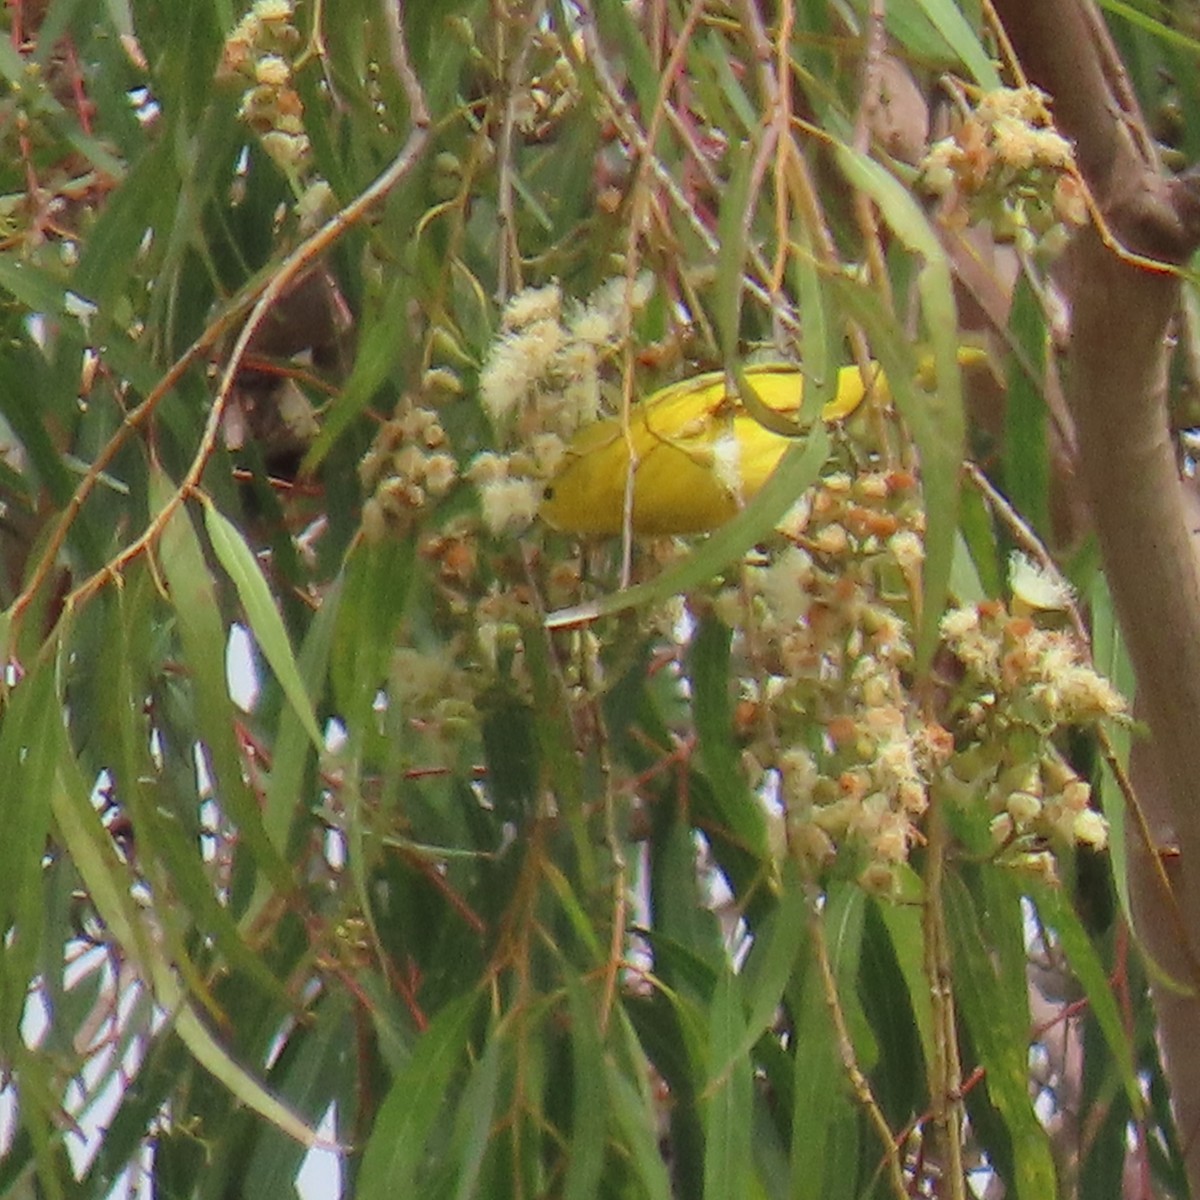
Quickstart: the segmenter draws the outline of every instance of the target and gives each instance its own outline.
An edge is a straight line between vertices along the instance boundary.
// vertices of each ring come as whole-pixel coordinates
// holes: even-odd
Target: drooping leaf
[[[694,690],[693,709],[703,765],[712,785],[715,802],[728,829],[743,846],[760,856],[766,855],[766,828],[762,809],[752,794],[740,765],[733,729],[733,698],[730,691],[730,631],[713,618],[703,620],[693,639],[688,659],[688,667]]]
[[[209,501],[203,505],[206,528],[218,558],[234,583],[259,647],[318,752],[323,748],[323,739],[317,726],[312,703],[300,674],[281,615],[257,560],[237,528]]]
[[[752,1104],[752,1066],[744,1047],[746,1030],[741,990],[736,976],[728,966],[719,977],[712,1002],[709,1031],[709,1069],[705,1092],[705,1140],[704,1195],[709,1196],[744,1196],[749,1194],[752,1172],[750,1111]]]
[[[358,1181],[358,1194],[365,1200],[389,1200],[394,1196],[415,1195],[420,1168],[425,1159],[427,1139],[441,1112],[450,1081],[464,1058],[469,1032],[478,1007],[479,996],[469,993],[448,1004],[437,1016],[417,1042],[410,1062],[397,1074],[380,1108],[366,1145]]]
[[[604,1166],[609,1101],[603,1049],[592,1002],[580,981],[568,978],[568,997],[571,1025],[573,1096],[571,1134],[568,1146],[569,1160],[562,1194],[565,1200],[586,1200],[596,1194]]]
[[[291,871],[278,848],[268,840],[257,802],[246,786],[235,736],[235,712],[226,681],[223,649],[226,639],[214,583],[186,508],[179,506],[168,521],[159,541],[159,555],[177,620],[184,657],[192,677],[197,731],[207,749],[213,777],[223,805],[238,825],[259,866],[278,890],[291,890]],[[164,506],[173,492],[168,481],[158,472],[152,478],[152,498]],[[214,654],[215,647],[222,647],[222,654]]]
[[[1008,971],[998,971],[992,955],[993,938],[985,934],[975,897],[956,875],[947,876],[944,907],[954,961],[955,998],[986,1071],[986,1093],[1008,1132],[1014,1172],[1013,1185],[1021,1199],[1057,1196],[1057,1180],[1047,1132],[1035,1113],[1028,1089],[1027,1052],[1028,1009],[1024,1003],[1014,1007],[1012,989],[1002,982]]]

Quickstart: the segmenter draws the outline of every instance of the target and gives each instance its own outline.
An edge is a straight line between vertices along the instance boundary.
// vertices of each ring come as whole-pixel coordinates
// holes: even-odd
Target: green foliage
[[[998,1174],[1011,1196],[1114,1195],[1132,1122],[1146,1169],[1167,1195],[1185,1190],[1140,970],[1107,922],[1088,923],[1086,887],[1109,895],[1107,861],[1004,807],[1027,781],[925,770],[922,795],[946,828],[914,808],[890,859],[852,820],[832,833],[818,821],[866,771],[845,729],[866,653],[863,624],[830,625],[811,678],[780,664],[754,571],[785,551],[776,526],[801,496],[815,507],[865,478],[907,480],[862,518],[923,530],[923,565],[909,572],[874,533],[845,556],[816,544],[818,516],[792,542],[816,556],[828,594],[790,623],[817,630],[840,584],[860,586],[911,645],[892,665],[913,719],[964,753],[982,700],[942,636],[947,604],[1002,603],[1010,524],[986,494],[960,492],[961,459],[996,434],[967,425],[953,265],[911,169],[852,135],[862,98],[862,5],[637,6],[625,4],[259,3],[252,21],[220,0],[75,3],[8,5],[0,68],[0,633],[0,825],[6,830],[0,914],[0,1196],[102,1197],[148,1168],[155,1196],[221,1197],[288,1190],[312,1146],[335,1152],[345,1196],[610,1198],[964,1195],[966,1169]],[[489,482],[534,502],[550,469],[536,461],[548,393],[573,381],[533,378],[509,410],[489,405],[487,377],[528,287],[557,285],[554,322],[612,317],[582,370],[601,409],[691,370],[803,350],[817,404],[863,346],[886,368],[898,414],[874,407],[841,430],[812,429],[739,516],[703,542],[592,547],[489,509]],[[1003,479],[1039,536],[1050,535],[1049,431],[1040,375],[1048,344],[1035,264],[1013,307]],[[1004,67],[974,4],[889,4],[896,57],[992,89]],[[1098,723],[1007,714],[1005,751],[1077,785],[1093,771]],[[1147,95],[1168,71],[1187,112],[1195,111],[1194,41],[1112,4]],[[1088,1136],[1063,1124],[1058,1078],[1031,1084],[1030,1051],[1060,1033],[1082,1042]],[[1079,997],[1041,1029],[1029,1014],[1030,959]],[[786,793],[789,751],[821,766],[804,805]],[[938,368],[936,386],[918,383],[911,315]],[[229,653],[233,634],[249,634],[249,662]]]

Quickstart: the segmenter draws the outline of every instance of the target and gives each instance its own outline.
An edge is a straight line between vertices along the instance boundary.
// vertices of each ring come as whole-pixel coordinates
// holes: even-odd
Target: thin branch
[[[266,284],[250,312],[232,351],[191,464],[177,489],[139,537],[129,543],[103,567],[77,586],[66,598],[63,609],[65,613],[84,603],[157,540],[178,508],[197,490],[215,448],[223,417],[240,365],[259,326],[293,280],[324,254],[414,170],[429,144],[430,118],[423,92],[410,63],[402,35],[394,49],[396,68],[409,103],[411,131],[401,151],[380,176],[352,202],[344,207],[286,257]]]
[[[852,141],[854,148],[864,155],[870,150],[871,129],[880,103],[883,55],[886,43],[886,0],[871,0],[866,17],[865,49],[861,95]],[[854,212],[862,239],[866,262],[872,283],[887,307],[892,309],[891,283],[880,238],[878,222],[873,202],[865,193],[856,189],[853,198]]]
[[[934,1061],[928,1066],[930,1093],[934,1123],[940,1135],[939,1150],[945,1154],[949,1200],[966,1200],[966,1181],[963,1157],[963,1084],[952,983],[952,973],[944,910],[943,873],[948,835],[940,801],[935,798],[929,817],[923,912],[923,933],[926,977],[929,981],[933,1016]]]
[[[514,201],[515,188],[513,158],[517,121],[516,95],[532,50],[534,35],[546,10],[546,0],[538,0],[531,12],[524,16],[524,36],[505,73],[503,107],[498,145],[497,219],[499,248],[497,267],[497,300],[502,303],[523,286]],[[507,23],[502,17],[495,22],[498,38],[503,38]]]
[[[588,6],[581,4],[579,30],[585,51],[584,62],[577,64],[592,70],[619,133],[639,159],[645,158],[656,181],[710,254],[715,256],[719,249],[718,240],[670,172],[653,152],[652,146],[631,112],[596,34],[595,19]],[[768,289],[755,280],[745,280],[746,289],[767,307],[772,307],[772,298]],[[780,313],[779,317],[791,331],[799,330],[799,317],[790,313]],[[766,264],[760,264],[765,278],[770,278],[770,271]],[[703,163],[703,156],[696,161]]]
[[[814,951],[826,1005],[833,1023],[838,1052],[857,1101],[861,1105],[883,1146],[890,1186],[897,1200],[907,1200],[909,1194],[895,1135],[874,1096],[869,1082],[859,1066],[837,988],[820,913],[814,910],[810,922]]]
[[[141,403],[125,415],[121,425],[99,452],[70,498],[48,539],[24,589],[14,601],[9,611],[15,626],[46,581],[56,562],[71,528],[87,499],[103,477],[106,470],[134,432],[147,422],[159,405],[193,364],[211,349],[249,306],[267,281],[263,278],[227,307],[171,366]]]

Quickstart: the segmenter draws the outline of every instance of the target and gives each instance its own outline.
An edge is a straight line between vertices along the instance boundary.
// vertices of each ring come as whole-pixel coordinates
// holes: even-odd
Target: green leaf
[[[54,740],[59,748],[59,767],[53,797],[54,820],[100,917],[127,957],[137,965],[144,980],[152,987],[156,1003],[169,1017],[173,1029],[195,1059],[235,1097],[287,1135],[310,1147],[319,1142],[315,1132],[229,1055],[204,1025],[179,983],[177,967],[164,956],[157,937],[147,928],[145,918],[134,899],[128,869],[119,861],[111,837],[100,821],[77,766],[60,731]]]
[[[263,812],[263,825],[273,844],[287,847],[297,808],[303,799],[303,783],[311,739],[299,710],[288,705],[280,712]],[[322,596],[320,607],[310,625],[299,655],[298,668],[305,694],[315,703],[320,700],[326,680],[342,590],[341,580],[335,580]]]
[[[195,829],[186,810],[166,802],[163,776],[151,754],[151,730],[141,698],[152,692],[151,665],[146,630],[155,624],[151,604],[156,597],[147,571],[132,571],[117,594],[104,598],[111,613],[103,626],[105,695],[102,700],[109,719],[98,735],[113,758],[110,765],[122,804],[133,825],[132,835],[140,849],[139,857],[157,903],[164,934],[164,944],[194,994],[212,1006],[208,988],[190,962],[187,941],[196,928],[202,929],[229,969],[239,971],[287,1010],[293,1003],[258,951],[245,944],[228,906],[220,901],[197,846]],[[167,668],[156,660],[152,668],[161,675]],[[103,602],[96,601],[89,615],[97,614]],[[192,792],[181,803],[195,802]]]
[[[1025,276],[1021,274],[1015,288],[1009,320],[1009,330],[1014,342],[1014,350],[1007,365],[1004,411],[1003,474],[1007,498],[1041,537],[1048,538],[1053,534],[1050,522],[1050,485],[1051,471],[1046,408],[1042,394],[1042,382],[1045,365],[1047,336],[1041,302]]]
[[[1047,1133],[1033,1109],[1028,1086],[1028,1018],[1026,1005],[1013,1006],[1011,990],[1003,981],[1009,971],[999,970],[993,960],[994,937],[984,928],[973,895],[955,873],[945,878],[944,911],[952,947],[955,998],[986,1072],[986,1092],[1009,1133],[1015,1176],[1011,1182],[1021,1200],[1050,1200],[1058,1194],[1056,1173]]]
[[[10,1032],[19,1029],[31,979],[39,956],[44,917],[43,862],[51,816],[51,798],[57,762],[56,733],[62,721],[52,664],[43,664],[12,689],[0,729],[0,777],[6,781],[0,792],[0,827],[6,831],[4,857],[5,883],[0,890],[0,936],[5,940],[0,963],[0,1045],[10,1048]]]
[[[617,1124],[623,1134],[633,1170],[642,1186],[646,1200],[673,1200],[669,1177],[657,1142],[657,1114],[648,1096],[638,1090],[632,1082],[629,1075],[620,1071],[610,1059],[605,1059],[604,1067],[608,1094],[612,1099],[612,1111]]]
[[[488,775],[488,794],[502,819],[523,823],[533,814],[540,783],[539,752],[532,709],[507,687],[495,687],[477,701],[481,717],[480,731]]]
[[[203,504],[206,528],[218,559],[235,586],[258,645],[280,684],[283,691],[318,753],[324,749],[324,741],[316,721],[312,703],[298,668],[281,615],[256,558],[239,531],[206,497]]]
[[[410,541],[386,540],[378,544],[359,542],[350,553],[345,567],[331,650],[331,677],[334,703],[351,729],[366,725],[377,692],[387,678],[398,628],[406,606],[416,566],[415,545]]]
[[[597,1194],[605,1159],[608,1099],[603,1049],[593,1003],[580,980],[573,973],[567,976],[567,992],[571,1022],[573,1097],[568,1166],[562,1192],[563,1200],[589,1200]]]
[[[1105,10],[1124,19],[1132,25],[1144,30],[1155,38],[1174,45],[1188,53],[1193,59],[1200,55],[1200,41],[1181,30],[1175,28],[1133,4],[1118,0],[1100,0],[1100,6]]]
[[[650,846],[650,880],[654,943],[656,950],[656,968],[671,986],[682,987],[684,979],[676,973],[680,956],[658,962],[660,953],[668,953],[667,941],[673,943],[703,963],[707,969],[705,980],[709,987],[712,974],[726,958],[719,922],[704,901],[696,867],[696,849],[690,826],[673,815],[656,827]]]
[[[694,42],[698,52],[691,57],[692,75],[698,94],[702,96],[706,113],[715,120],[715,125],[735,136],[754,136],[760,129],[762,124],[757,108],[747,93],[745,80],[735,69],[726,39],[715,29],[710,29],[705,36],[697,37]]]
[[[795,1045],[792,1126],[790,1200],[826,1200],[835,1182],[827,1157],[829,1141],[835,1127],[853,1115],[837,1049],[836,1033],[826,1001],[816,961],[810,956],[795,1008]]]
[[[1102,572],[1095,572],[1088,599],[1092,618],[1092,651],[1095,668],[1110,678],[1123,694],[1132,699],[1136,693],[1136,683],[1106,580]],[[1127,925],[1136,935],[1137,925],[1133,918],[1130,888],[1126,825],[1126,803],[1124,793],[1107,761],[1102,759],[1097,790],[1098,799],[1109,826],[1109,857],[1115,890]],[[1109,730],[1109,737],[1117,762],[1128,772],[1133,732],[1125,725],[1113,724]],[[1165,978],[1170,977],[1142,946],[1154,969]],[[1180,981],[1173,985],[1181,992],[1189,990],[1189,986]]]
[[[9,294],[31,313],[58,316],[66,313],[67,294],[60,279],[13,252],[0,253],[0,288]]]
[[[828,888],[822,919],[829,951],[830,965],[843,1015],[859,1065],[866,1071],[870,1070],[878,1051],[875,1040],[858,995],[859,978],[867,899],[861,888],[849,882],[840,882]]]
[[[722,360],[727,369],[733,365],[739,342],[744,270],[747,256],[748,208],[754,203],[750,194],[751,174],[756,157],[754,143],[737,142],[731,148],[732,171],[723,191],[719,218],[714,310],[714,320],[719,338]]]
[[[392,1200],[396,1197],[416,1196],[419,1169],[425,1160],[427,1140],[444,1107],[450,1082],[465,1056],[469,1034],[479,1003],[479,995],[473,992],[450,1002],[440,1011],[418,1041],[410,1062],[399,1072],[380,1107],[365,1148],[358,1183],[359,1200]]]
[[[1129,1035],[1103,962],[1063,889],[1044,880],[1035,879],[1025,884],[1043,924],[1054,931],[1075,978],[1082,986],[1087,997],[1090,1012],[1102,1032],[1107,1049],[1120,1075],[1132,1115],[1139,1120],[1144,1116],[1144,1102],[1135,1071]]]
[[[857,1195],[856,1180],[864,1152],[857,1129],[858,1121],[837,1040],[837,1032],[817,957],[808,955],[804,977],[795,981],[790,1003],[795,1017],[795,1060],[789,1200],[830,1200]],[[866,898],[856,885],[841,882],[829,890],[820,916],[837,998],[861,1066],[870,1069],[863,1059],[863,1046],[872,1039],[857,994]]]
[[[950,0],[915,0],[917,4],[957,59],[962,62],[980,87],[986,90],[995,90],[1003,85],[995,65],[982,44],[978,35],[967,21],[959,5]]]
[[[526,668],[532,685],[534,718],[538,755],[543,767],[543,786],[553,790],[560,799],[561,811],[569,824],[579,875],[578,882],[580,894],[591,894],[597,886],[599,854],[590,830],[592,810],[592,785],[583,768],[584,758],[577,751],[569,691],[563,675],[551,651],[551,638],[544,629],[535,626],[523,629],[522,638]],[[594,935],[582,934],[588,942]],[[589,925],[585,919],[577,927]]]
[[[715,618],[706,616],[694,635],[688,656],[688,671],[693,687],[693,711],[703,768],[712,785],[714,798],[725,824],[739,843],[761,858],[767,855],[766,825],[762,807],[752,793],[740,764],[739,749],[733,732],[733,699],[730,688],[732,673],[730,658],[731,631]]]
[[[552,862],[546,862],[542,868],[547,883],[558,898],[561,908],[582,946],[586,949],[593,961],[599,962],[603,960],[608,948],[602,944],[592,921],[566,875]]]
[[[937,644],[939,623],[946,605],[958,524],[960,471],[966,448],[966,426],[958,352],[958,322],[950,265],[936,233],[914,195],[880,165],[844,145],[837,146],[838,161],[849,182],[874,200],[891,229],[910,251],[924,260],[916,278],[926,335],[932,350],[937,385],[931,390],[917,387],[909,353],[899,353],[900,335],[895,325],[874,320],[868,328],[874,349],[883,364],[899,412],[912,431],[920,454],[923,499],[927,519],[922,610],[917,642],[917,670],[927,671]],[[850,289],[842,288],[843,298],[850,297]]]
[[[236,718],[225,675],[226,628],[221,617],[214,582],[202,555],[198,538],[185,508],[181,504],[168,520],[158,543],[160,560],[169,588],[185,662],[192,681],[197,733],[207,748],[212,772],[224,808],[239,827],[244,842],[276,889],[287,892],[293,887],[291,869],[283,857],[283,847],[276,847],[267,838],[259,805],[245,782],[239,749],[234,735]],[[163,509],[174,492],[169,480],[157,469],[151,475],[150,500],[156,510]]]
[[[819,413],[837,394],[839,376],[838,366],[841,335],[830,306],[824,275],[817,265],[814,232],[797,217],[793,234],[797,249],[791,259],[797,306],[803,317],[801,333],[801,368],[805,377],[802,414],[806,417]]]
[[[739,982],[731,968],[726,967],[719,977],[710,1010],[709,1039],[709,1071],[705,1094],[705,1155],[704,1196],[713,1198],[740,1197],[748,1195],[752,1177],[751,1113],[753,1084],[751,1058],[745,1051],[746,1028]]]
[[[467,1200],[475,1194],[483,1165],[489,1149],[506,1038],[498,1026],[494,1024],[488,1033],[483,1054],[469,1075],[458,1103],[456,1141],[459,1159],[458,1170],[458,1185],[455,1192],[455,1200]]]
[[[595,19],[599,30],[606,40],[610,40],[618,46],[642,111],[647,120],[654,109],[660,85],[660,72],[645,38],[644,30],[633,19],[628,7],[619,0],[599,0],[595,7]],[[665,135],[660,133],[660,143],[651,148],[651,153],[662,154]]]
[[[332,1103],[351,1103],[355,1075],[352,1013],[350,997],[344,992],[329,992],[321,998],[308,1024],[294,1026],[271,1077],[282,1099],[315,1126]],[[283,1180],[295,1180],[306,1153],[299,1144],[270,1129],[259,1137],[241,1178],[244,1195],[269,1194]],[[348,1126],[347,1113],[340,1110],[341,1120]]]
[[[894,902],[883,899],[875,899],[875,907],[888,934],[897,965],[904,980],[927,1066],[935,1061],[934,1050],[933,1017],[929,981],[925,965],[925,951],[921,907],[916,903]]]
[[[757,1039],[775,1024],[779,1004],[806,945],[810,903],[798,872],[790,861],[786,865],[780,903],[755,930],[753,946],[741,973],[741,983],[748,1004],[746,1053]]]
[[[384,383],[404,348],[402,331],[407,327],[406,307],[410,301],[411,283],[404,272],[397,272],[379,312],[363,331],[353,371],[323,419],[320,432],[308,450],[301,468],[302,473],[311,474],[327,456],[334,444],[360,415]]]
[[[117,300],[128,286],[131,272],[139,260],[139,248],[149,232],[158,232],[157,225],[168,220],[178,200],[179,175],[175,167],[174,150],[169,139],[164,139],[149,147],[126,177],[123,186],[115,191],[103,208],[85,244],[75,278],[77,287],[89,298],[97,302],[105,319],[117,306]]]
[[[956,603],[963,605],[977,604],[988,598],[998,597],[1002,594],[1003,582],[992,514],[986,501],[975,488],[967,488],[962,493],[961,526],[950,581],[951,596]]]
[[[20,342],[6,346],[0,358],[0,411],[29,458],[28,474],[30,486],[44,486],[57,504],[65,506],[70,501],[76,482],[63,460],[58,446],[50,430],[59,422],[70,422],[70,410],[57,403],[47,376],[47,369],[41,353],[29,344]],[[91,549],[91,541],[80,537],[78,530],[73,529],[76,541]],[[44,396],[36,407],[28,401],[32,393]]]

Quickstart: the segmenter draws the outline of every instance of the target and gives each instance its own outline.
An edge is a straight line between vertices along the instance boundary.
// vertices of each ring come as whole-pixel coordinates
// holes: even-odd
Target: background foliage
[[[939,131],[1012,73],[977,4],[891,3],[886,57],[865,5],[411,2],[398,14],[375,0],[259,5],[257,25],[223,2],[10,3],[0,53],[0,376],[4,679],[0,758],[5,884],[0,890],[0,1195],[97,1196],[149,1176],[155,1196],[286,1194],[324,1117],[347,1195],[833,1197],[966,1194],[1121,1196],[1126,1175],[1155,1196],[1186,1193],[1140,962],[1121,924],[1121,864],[1032,824],[994,850],[985,786],[957,808],[938,801],[883,867],[850,835],[835,855],[805,851],[779,805],[780,759],[800,745],[838,779],[834,699],[819,689],[787,708],[775,706],[773,644],[757,644],[743,561],[769,562],[771,524],[819,476],[921,462],[924,505],[885,512],[925,534],[923,581],[851,555],[845,568],[895,611],[915,652],[891,673],[916,719],[952,724],[944,695],[961,684],[936,641],[943,602],[1007,601],[1006,556],[1035,535],[1058,552],[1090,610],[1102,670],[1121,669],[1091,544],[1053,510],[1046,243],[1061,214],[1030,215],[1059,177],[993,179],[991,225],[1017,237],[1019,274],[997,362],[1010,402],[965,408],[952,363],[978,297],[955,289],[959,246],[916,185],[928,114]],[[618,316],[587,362],[603,403],[757,351],[806,361],[811,389],[867,349],[888,368],[900,412],[823,454],[796,452],[787,486],[709,541],[584,545],[517,514],[489,515],[477,455],[499,453],[518,484],[527,428],[484,411],[479,387],[521,288],[554,282],[565,322],[606,285]],[[1175,152],[1194,158],[1197,44],[1166,6],[1124,7],[1109,15],[1135,85]],[[1069,737],[1048,722],[1036,746],[1085,779],[1101,776],[1092,720]],[[1026,518],[1025,531],[982,485],[957,493],[965,453]],[[605,610],[597,625],[546,627],[546,613],[585,602]],[[936,393],[911,388],[916,339],[942,368]],[[863,651],[849,626],[833,628],[846,686]]]

